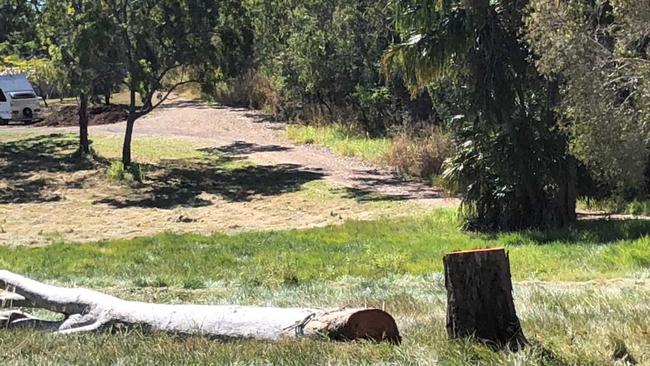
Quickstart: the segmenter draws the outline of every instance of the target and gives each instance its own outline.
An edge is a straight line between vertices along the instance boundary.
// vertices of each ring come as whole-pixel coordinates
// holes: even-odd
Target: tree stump
[[[513,351],[523,347],[527,342],[520,325],[512,298],[512,286],[509,259],[503,247],[494,249],[483,249],[450,253],[444,257],[445,279],[445,285],[447,292],[447,329],[449,337],[453,339],[457,338],[472,337],[495,348],[509,348]]]

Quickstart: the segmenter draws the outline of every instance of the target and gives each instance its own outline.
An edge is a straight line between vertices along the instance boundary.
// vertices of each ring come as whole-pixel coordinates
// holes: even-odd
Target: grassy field
[[[357,157],[370,162],[378,164],[383,164],[392,144],[389,138],[370,138],[359,134],[351,130],[340,125],[334,125],[318,127],[292,124],[287,126],[286,136],[293,142],[303,144],[318,144],[330,148],[334,153],[342,156]]]
[[[650,221],[584,221],[569,229],[550,233],[534,232],[503,234],[493,236],[469,234],[458,229],[454,210],[439,210],[430,214],[417,217],[371,221],[350,221],[340,225],[314,229],[243,233],[234,235],[217,234],[210,236],[164,234],[131,240],[103,241],[89,244],[61,243],[37,248],[0,246],[0,266],[41,278],[66,282],[71,281],[87,286],[121,285],[126,286],[171,286],[191,288],[201,288],[232,279],[265,286],[274,286],[335,280],[345,276],[380,279],[393,274],[425,275],[442,270],[442,256],[451,250],[499,246],[505,246],[510,252],[513,277],[518,280],[559,280],[576,281],[618,278],[650,278]]]
[[[0,332],[0,356],[8,364],[146,364],[357,365],[361,364],[446,365],[611,365],[617,345],[623,342],[631,355],[643,364],[650,362],[650,253],[649,222],[582,222],[570,229],[549,233],[530,232],[492,236],[466,234],[458,230],[454,211],[444,210],[415,218],[369,222],[353,222],[326,228],[209,236],[164,234],[153,237],[82,244],[62,243],[41,247],[0,247],[0,266],[50,283],[93,287],[125,298],[170,303],[192,303],[330,307],[349,305],[382,307],[395,315],[405,340],[401,347],[363,343],[347,344],[313,341],[275,344],[251,341],[220,342],[197,337],[181,337],[136,332],[66,337],[46,336],[31,331]],[[447,341],[445,330],[445,293],[441,271],[442,255],[451,249],[505,245],[510,253],[515,283],[515,301],[526,333],[533,346],[520,353],[496,352],[468,341]],[[569,282],[565,280],[593,280],[589,282]]]
[[[544,232],[535,231],[489,235],[460,231],[455,210],[424,212],[406,202],[376,200],[357,202],[344,188],[332,186],[313,173],[284,167],[264,167],[185,140],[142,138],[134,140],[134,156],[145,171],[145,183],[132,185],[107,180],[106,168],[119,155],[120,137],[92,136],[96,158],[81,162],[72,158],[77,139],[69,135],[18,134],[0,134],[0,239],[8,245],[34,234],[43,246],[0,246],[0,267],[53,284],[90,287],[128,299],[166,303],[234,304],[314,307],[369,306],[384,308],[395,316],[405,341],[401,346],[313,341],[271,343],[241,340],[224,341],[134,331],[62,337],[30,331],[0,331],[0,365],[133,365],[208,364],[225,365],[625,365],[623,348],[641,364],[650,364],[650,220],[613,221],[599,220],[581,221],[567,229]],[[455,249],[505,246],[510,254],[517,310],[531,346],[519,353],[497,352],[470,341],[448,341],[445,329],[446,298],[442,273],[442,255]],[[211,235],[165,233],[151,236],[148,232],[182,231],[219,232]],[[337,225],[305,229],[280,229],[298,224],[309,226]],[[123,239],[94,240],[105,236]]]

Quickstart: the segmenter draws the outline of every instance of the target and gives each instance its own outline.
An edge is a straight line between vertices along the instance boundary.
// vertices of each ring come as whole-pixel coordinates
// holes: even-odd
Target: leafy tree
[[[80,153],[85,154],[91,153],[88,138],[88,114],[87,110],[90,97],[96,87],[109,80],[115,80],[120,77],[120,67],[115,36],[117,28],[108,16],[108,10],[101,2],[92,0],[66,0],[64,1],[49,1],[44,5],[42,19],[39,29],[43,37],[43,43],[47,45],[53,67],[60,71],[58,79],[60,85],[65,85],[65,89],[77,95],[79,103]]]
[[[527,45],[518,38],[523,26],[522,22],[526,1],[446,0],[401,0],[396,2],[397,28],[405,41],[395,45],[387,52],[385,61],[388,68],[400,70],[414,91],[429,87],[434,95],[439,95],[438,88],[449,88],[451,95],[462,99],[453,101],[446,99],[437,102],[445,105],[452,121],[458,146],[457,152],[447,163],[445,178],[449,184],[463,193],[462,211],[468,228],[486,230],[508,230],[535,227],[555,227],[564,225],[575,219],[575,162],[569,155],[565,136],[557,130],[553,111],[557,89],[553,82],[542,78],[530,63]]]
[[[571,151],[582,161],[596,180],[620,194],[632,194],[640,192],[649,155],[650,127],[650,3],[646,1],[618,0],[613,1],[569,0],[565,1],[539,0],[531,3],[526,30],[528,39],[537,57],[536,64],[540,72],[558,81],[560,88],[560,102],[559,110],[563,125],[571,137]]]
[[[25,74],[42,98],[47,107],[47,99],[54,90],[61,90],[61,85],[56,85],[61,79],[60,75],[62,71],[53,66],[49,59],[43,58],[39,58],[23,59],[16,55],[10,55],[0,59],[0,73],[6,72],[13,73]]]
[[[39,38],[37,34],[36,25],[38,23],[40,14],[40,0],[0,0],[0,56],[17,55],[23,58],[28,58],[36,56],[42,56],[44,51],[39,42]]]
[[[281,96],[284,117],[306,119],[324,117],[329,121],[338,120],[357,122],[366,132],[376,135],[385,134],[391,126],[413,119],[429,119],[432,115],[431,105],[426,97],[412,101],[399,77],[384,78],[381,71],[381,58],[385,50],[398,36],[394,29],[391,9],[388,0],[375,1],[311,0],[306,1],[288,0],[247,0],[247,4],[255,30],[255,62],[253,66],[259,73],[272,80]]]
[[[239,30],[228,27],[228,16],[241,7],[240,2],[232,0],[224,1],[202,0],[153,0],[143,1],[121,0],[104,0],[110,10],[112,20],[116,25],[126,74],[125,83],[130,95],[128,116],[123,148],[122,160],[125,166],[131,165],[131,143],[134,126],[136,121],[162,104],[176,88],[184,84],[197,82],[206,85],[225,74],[237,69],[229,63],[234,60],[231,55],[241,49],[235,36]]]

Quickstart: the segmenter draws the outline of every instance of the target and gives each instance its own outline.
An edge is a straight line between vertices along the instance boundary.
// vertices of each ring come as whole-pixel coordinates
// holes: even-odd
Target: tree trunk
[[[78,114],[79,116],[79,151],[81,155],[86,155],[90,153],[89,141],[88,134],[88,112],[87,114],[88,98],[85,93],[80,93],[79,97],[79,101],[80,101]]]
[[[104,96],[105,100],[105,105],[110,105],[111,93],[110,91],[107,91]]]
[[[39,93],[43,101],[45,107],[47,108],[49,107],[47,103],[47,96],[44,92],[43,94],[43,90],[40,84],[38,85]]]
[[[497,348],[507,347],[515,351],[524,346],[527,342],[520,325],[515,309],[512,297],[512,287],[509,260],[504,248],[497,249],[484,249],[451,253],[444,257],[445,283],[448,298],[447,305],[447,330],[450,338],[473,337],[480,341]]]
[[[359,309],[345,308],[329,310],[316,309],[260,307],[227,305],[214,306],[208,305],[178,305],[156,304],[122,300],[105,294],[85,289],[56,287],[37,282],[7,271],[0,270],[0,287],[13,291],[0,298],[1,307],[35,307],[65,314],[67,319],[60,321],[43,321],[19,312],[0,313],[0,326],[51,329],[63,334],[92,331],[110,327],[138,326],[151,331],[162,331],[181,334],[193,334],[225,339],[256,339],[272,341],[295,338],[327,338],[342,341],[364,339],[399,344],[401,340],[395,321],[388,313],[377,309]]]
[[[131,163],[131,144],[133,131],[135,120],[135,116],[131,113],[128,114],[125,135],[123,144],[122,161],[125,167],[129,166]]]

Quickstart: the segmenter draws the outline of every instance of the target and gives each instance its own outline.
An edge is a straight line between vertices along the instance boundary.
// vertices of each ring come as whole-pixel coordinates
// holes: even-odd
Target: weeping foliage
[[[469,1],[401,0],[396,3],[397,28],[405,42],[391,46],[383,61],[387,70],[400,70],[415,92],[424,88],[438,90],[436,104],[444,104],[453,128],[458,148],[456,154],[447,161],[444,177],[448,184],[463,194],[462,212],[467,228],[482,230],[508,230],[535,227],[559,227],[575,219],[575,162],[569,157],[566,138],[556,127],[553,109],[557,92],[556,84],[539,76],[529,61],[529,52],[519,38],[525,1]],[[462,102],[453,102],[448,99],[461,96]],[[440,86],[448,88],[448,93],[440,92]]]
[[[558,2],[554,0],[537,0],[530,5],[526,23],[526,35],[533,51],[538,69],[546,75],[557,75],[561,81],[560,86],[561,103],[558,109],[564,125],[571,138],[571,150],[582,162],[601,189],[627,198],[650,192],[643,187],[648,161],[650,141],[650,1],[621,0],[611,1],[567,0]],[[595,193],[590,190],[581,193],[589,195]]]

